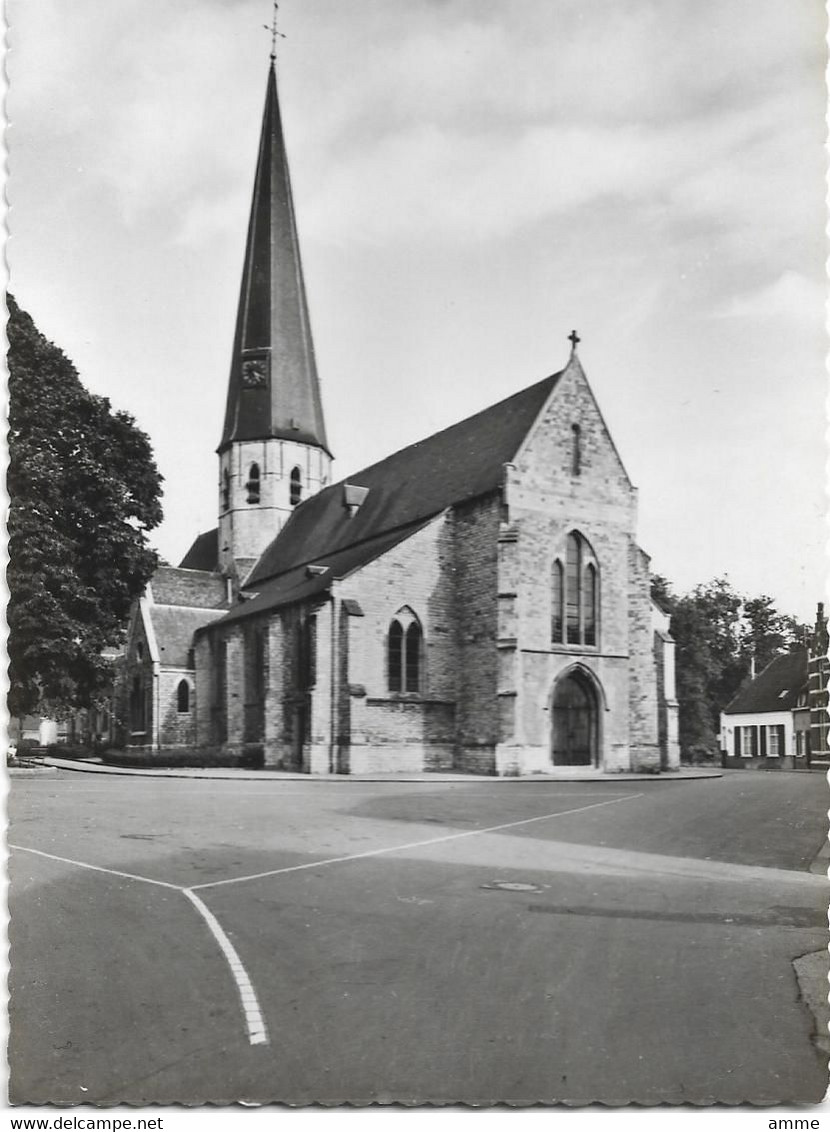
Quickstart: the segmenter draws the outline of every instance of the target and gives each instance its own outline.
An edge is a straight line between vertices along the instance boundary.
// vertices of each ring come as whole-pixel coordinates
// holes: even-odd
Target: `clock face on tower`
[[[243,388],[250,389],[263,388],[266,384],[266,359],[261,357],[244,359],[242,363],[242,384]]]

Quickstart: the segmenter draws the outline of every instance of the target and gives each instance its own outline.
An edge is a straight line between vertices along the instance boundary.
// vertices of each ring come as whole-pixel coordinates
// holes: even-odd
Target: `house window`
[[[187,680],[182,679],[177,686],[177,712],[182,715],[190,712],[190,688]]]
[[[387,642],[387,670],[389,692],[418,692],[422,690],[423,661],[423,634],[420,624],[412,611],[407,607],[398,612],[390,625]]]
[[[581,473],[582,455],[581,450],[581,430],[579,424],[572,424],[572,430],[571,453],[571,472],[573,476],[579,476]]]
[[[258,504],[260,501],[260,470],[258,464],[254,463],[250,466],[248,480],[246,485],[247,491],[247,502],[250,504]]]
[[[300,503],[302,496],[302,476],[301,469],[295,465],[290,474],[290,505],[295,506]]]
[[[595,647],[598,641],[599,587],[599,572],[591,547],[578,532],[571,532],[567,538],[564,568],[560,559],[555,560],[552,569],[552,610],[551,627],[553,643],[562,643]]]
[[[778,757],[782,756],[786,753],[784,749],[784,726],[779,724],[768,726],[767,731],[767,757]]]
[[[745,758],[752,757],[757,754],[757,727],[743,726],[735,730],[740,733],[740,755]]]
[[[228,510],[230,506],[230,475],[228,469],[224,468],[222,475],[221,502],[222,510]]]

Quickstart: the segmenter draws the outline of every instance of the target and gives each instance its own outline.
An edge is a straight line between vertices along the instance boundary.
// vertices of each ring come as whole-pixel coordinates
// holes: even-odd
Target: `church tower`
[[[224,427],[219,448],[219,569],[242,576],[277,534],[297,504],[329,483],[332,457],[327,445],[278,98],[273,53],[268,79],[235,332]]]

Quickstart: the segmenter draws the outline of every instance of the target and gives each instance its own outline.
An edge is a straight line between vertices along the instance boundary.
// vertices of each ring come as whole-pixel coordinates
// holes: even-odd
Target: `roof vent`
[[[368,488],[354,484],[344,483],[344,505],[348,511],[349,517],[354,517],[366,498],[369,492]]]
[[[319,565],[314,564],[306,566],[306,575],[310,578],[323,575],[328,572],[329,567],[324,565]]]

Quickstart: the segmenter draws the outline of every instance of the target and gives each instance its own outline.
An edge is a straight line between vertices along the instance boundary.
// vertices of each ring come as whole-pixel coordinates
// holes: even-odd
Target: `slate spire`
[[[320,394],[278,98],[273,56],[269,71],[237,317],[225,419],[219,453],[236,441],[279,438],[328,450]]]

